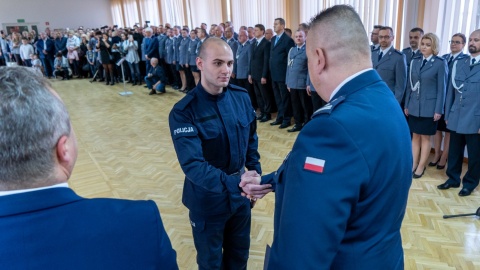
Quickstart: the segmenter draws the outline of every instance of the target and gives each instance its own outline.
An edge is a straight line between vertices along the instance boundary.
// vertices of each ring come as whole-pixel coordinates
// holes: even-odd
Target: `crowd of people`
[[[468,40],[468,49],[469,55],[463,53],[468,38],[462,33],[457,33],[452,36],[450,42],[450,52],[440,56],[440,39],[433,33],[425,33],[421,28],[415,27],[409,33],[409,42],[411,46],[400,51],[393,48],[394,32],[391,27],[376,25],[371,33],[371,54],[373,66],[394,94],[407,119],[412,137],[412,144],[413,166],[412,177],[416,179],[422,177],[427,167],[435,167],[439,170],[446,168],[447,181],[437,187],[440,189],[459,188],[462,181],[461,176],[465,145],[468,152],[468,169],[463,179],[463,187],[459,193],[460,196],[468,196],[478,185],[480,177],[480,123],[476,113],[480,108],[480,99],[470,93],[479,91],[474,81],[480,78],[478,63],[480,59],[480,31],[476,30],[472,32]],[[433,159],[428,163],[431,146],[431,139],[433,135],[435,153]]]

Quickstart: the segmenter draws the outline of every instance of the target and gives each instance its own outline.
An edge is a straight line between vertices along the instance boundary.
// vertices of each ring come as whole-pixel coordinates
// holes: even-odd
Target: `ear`
[[[63,167],[67,168],[71,166],[70,164],[75,160],[74,153],[74,149],[71,149],[71,144],[69,144],[69,142],[70,138],[68,136],[64,135],[65,136],[61,136],[56,145],[56,154],[58,163]]]
[[[197,67],[199,70],[203,70],[203,59],[199,57],[196,58],[196,63]]]
[[[325,51],[321,48],[315,48],[314,54],[315,58],[314,69],[315,74],[319,75],[325,70],[326,66],[326,58]]]

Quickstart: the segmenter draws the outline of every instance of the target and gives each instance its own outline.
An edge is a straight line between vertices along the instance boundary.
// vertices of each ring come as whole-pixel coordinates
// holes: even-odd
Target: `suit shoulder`
[[[457,56],[458,57],[454,60],[459,60],[464,59],[470,56],[467,54],[464,54]]]
[[[394,49],[393,52],[399,55],[403,55],[403,52],[396,49]]]
[[[408,53],[412,50],[411,49],[410,47],[406,48],[405,48],[401,51],[404,53]]]
[[[229,83],[228,88],[234,91],[243,92],[248,93],[247,90],[239,86],[231,84],[230,85]]]
[[[192,101],[194,98],[193,93],[189,93],[179,101],[173,106],[172,111],[181,111],[188,107],[188,106]]]
[[[446,61],[445,58],[437,55],[438,56],[434,56],[434,59],[436,59],[440,61]]]
[[[333,112],[335,108],[345,100],[345,96],[341,96],[337,98],[336,98],[325,105],[316,111],[314,113],[312,117],[313,118],[323,115],[329,115]]]

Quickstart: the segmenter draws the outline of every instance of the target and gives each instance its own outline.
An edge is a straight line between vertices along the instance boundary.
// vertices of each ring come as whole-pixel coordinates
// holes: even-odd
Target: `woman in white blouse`
[[[126,54],[125,59],[127,62],[129,66],[131,74],[133,85],[141,85],[141,77],[139,67],[139,63],[140,59],[138,53],[138,45],[137,41],[134,40],[132,35],[128,35],[128,41],[126,38],[125,34],[121,34],[121,37],[123,41],[123,49]]]

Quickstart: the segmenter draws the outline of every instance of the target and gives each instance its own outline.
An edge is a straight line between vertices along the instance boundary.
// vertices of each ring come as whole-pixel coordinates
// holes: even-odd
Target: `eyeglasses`
[[[379,39],[388,39],[392,36],[387,35],[385,36],[378,36]]]
[[[458,44],[463,44],[463,42],[459,41],[450,40],[449,43],[451,44],[455,44],[460,45]]]

